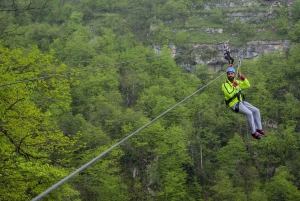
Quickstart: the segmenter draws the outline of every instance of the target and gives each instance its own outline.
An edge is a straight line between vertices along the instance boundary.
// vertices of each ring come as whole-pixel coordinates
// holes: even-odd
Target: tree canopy
[[[245,41],[255,36],[254,30],[239,28],[243,21],[224,22],[225,9],[203,10],[212,5],[213,1],[175,0],[128,0],[124,1],[110,0],[71,0],[33,1],[4,1],[0,3],[0,105],[0,173],[1,179],[0,200],[30,200],[51,186],[190,95],[224,72],[209,71],[208,65],[196,64],[189,72],[181,65],[194,62],[192,46],[195,36],[186,25],[202,23],[201,19],[195,21],[195,17],[205,18],[215,25],[240,31],[239,40]],[[241,68],[252,87],[244,91],[249,102],[260,109],[264,128],[269,136],[259,141],[253,140],[244,116],[232,112],[225,106],[221,86],[227,77],[221,77],[118,147],[42,199],[47,200],[194,200],[299,200],[300,160],[300,112],[299,101],[300,97],[299,34],[299,0],[291,8],[283,7],[276,9],[277,17],[266,26],[275,27],[277,36],[286,37],[294,42],[287,51],[263,55],[254,60],[244,60]],[[180,55],[174,56],[171,47],[179,48]],[[263,24],[259,22],[250,26],[256,29]],[[217,50],[211,50],[205,56],[210,57]]]

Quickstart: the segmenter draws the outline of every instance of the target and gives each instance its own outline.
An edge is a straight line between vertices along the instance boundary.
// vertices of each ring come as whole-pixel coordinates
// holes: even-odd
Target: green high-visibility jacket
[[[238,80],[234,81],[238,84],[235,88],[233,85],[233,83],[232,83],[228,80],[224,83],[222,85],[222,90],[225,96],[225,100],[227,101],[231,99],[233,99],[228,103],[229,107],[231,107],[237,103],[239,102],[238,95],[237,95],[240,89],[245,89],[250,87],[250,84],[246,77],[244,81],[240,80]],[[242,94],[240,94],[240,101],[242,101]],[[237,96],[234,98],[232,97]]]

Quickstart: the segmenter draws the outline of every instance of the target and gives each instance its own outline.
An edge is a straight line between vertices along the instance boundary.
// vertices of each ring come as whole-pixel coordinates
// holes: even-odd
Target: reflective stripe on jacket
[[[246,77],[244,81],[240,80],[238,80],[234,81],[238,84],[235,88],[233,85],[233,83],[232,83],[228,80],[224,83],[222,85],[222,90],[225,96],[225,100],[229,100],[230,99],[234,96],[239,92],[239,86],[241,89],[245,89],[250,87],[250,84]],[[237,96],[236,98],[232,99],[229,104],[229,107],[231,107],[237,103],[239,101]],[[242,95],[240,95],[240,101],[242,101]]]

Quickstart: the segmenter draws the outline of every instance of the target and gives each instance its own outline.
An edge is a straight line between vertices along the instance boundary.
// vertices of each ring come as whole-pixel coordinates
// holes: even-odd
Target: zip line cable
[[[162,54],[164,55],[160,55],[154,56],[141,58],[128,61],[111,64],[100,66],[95,67],[91,68],[83,69],[75,71],[69,72],[71,71],[66,72],[58,73],[50,75],[43,76],[30,79],[18,80],[18,81],[2,84],[0,84],[0,87],[8,86],[21,83],[29,82],[33,82],[38,80],[51,78],[65,75],[69,75],[74,73],[74,74],[79,72],[88,71],[94,70],[100,68],[105,68],[110,66],[114,66],[124,64],[130,63],[138,61],[140,61],[152,58],[162,57],[168,55],[172,55],[170,54]]]
[[[175,108],[202,90],[221,77],[225,72],[220,75],[199,89],[182,100],[155,118],[129,135],[99,155],[84,165],[79,168],[75,171],[55,184],[51,187],[46,190],[39,195],[32,199],[31,201],[36,201],[43,197],[70,179],[78,173],[82,171],[102,157],[132,137],[136,134],[144,129],[156,121]]]

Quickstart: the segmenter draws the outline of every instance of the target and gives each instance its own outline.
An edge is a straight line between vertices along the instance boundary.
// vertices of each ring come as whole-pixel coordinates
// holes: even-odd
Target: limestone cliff
[[[280,1],[274,1],[238,0],[224,0],[226,1],[218,2],[213,1],[203,7],[205,10],[209,10],[217,8],[233,8],[226,10],[225,19],[225,24],[229,24],[237,20],[238,20],[244,24],[253,24],[266,19],[270,19],[267,21],[261,22],[267,24],[268,22],[277,18],[278,12],[274,12],[273,8],[279,8],[283,6],[289,9],[296,0],[290,0],[282,2]],[[221,41],[212,41],[213,44],[193,44],[190,48],[192,49],[190,59],[181,59],[181,64],[189,70],[193,64],[207,64],[212,71],[218,71],[226,68],[228,64],[224,57],[224,49]],[[235,60],[236,65],[239,59],[253,59],[263,54],[266,54],[285,51],[290,48],[291,42],[287,40],[288,36],[284,36],[281,38],[287,38],[280,40],[270,40],[266,41],[256,40],[255,36],[251,42],[246,42],[241,46],[230,44],[232,56]],[[204,32],[211,36],[217,36],[225,33],[227,31],[220,27],[203,27],[191,26],[187,23],[180,29],[187,32],[192,31]],[[174,45],[169,45],[170,48],[174,57],[179,56],[183,52],[181,48]],[[266,29],[270,31],[275,31],[276,27],[274,28],[272,24],[268,26],[262,26],[261,30],[255,30],[258,31],[263,31]],[[204,11],[198,15],[192,17],[202,19],[207,17]],[[262,7],[266,9],[254,9],[257,8],[262,8]],[[177,28],[172,31],[177,32]],[[248,9],[242,9],[244,8],[250,8]]]
[[[252,59],[261,55],[271,53],[284,51],[290,48],[290,40],[281,40],[279,41],[253,41],[246,43],[246,47],[234,46],[230,46],[232,56],[235,60],[236,65],[239,58],[244,59]],[[216,71],[223,69],[223,66],[227,67],[228,66],[227,62],[224,58],[223,54],[225,50],[221,44],[214,45],[196,44],[193,45],[195,57],[195,63],[208,64],[211,68],[211,70]],[[201,54],[205,52],[213,52],[212,58],[203,58]]]

